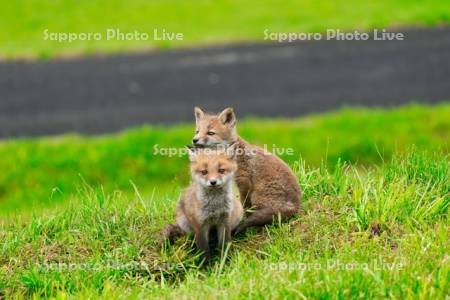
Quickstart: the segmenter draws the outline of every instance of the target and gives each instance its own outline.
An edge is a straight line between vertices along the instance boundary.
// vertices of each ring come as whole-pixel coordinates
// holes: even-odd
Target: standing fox
[[[231,147],[225,150],[203,149],[188,149],[191,163],[190,167],[192,178],[192,183],[183,194],[177,208],[176,225],[167,225],[164,231],[165,238],[173,239],[176,236],[182,235],[185,233],[194,233],[197,246],[204,253],[206,261],[210,260],[209,238],[211,229],[215,227],[217,231],[218,243],[219,250],[226,243],[231,242],[231,231],[239,224],[243,214],[243,208],[241,203],[235,195],[233,191],[234,175],[237,169],[237,165],[234,159],[234,154]]]
[[[258,147],[250,144],[238,136],[236,129],[236,118],[232,108],[227,108],[217,115],[208,114],[197,107],[195,109],[196,131],[192,141],[195,146],[201,148],[213,148],[221,145],[225,146],[235,144],[236,157],[238,168],[235,179],[239,189],[241,201],[246,208],[252,207],[255,211],[251,214],[234,230],[235,234],[244,231],[251,226],[260,226],[271,223],[279,216],[283,221],[297,214],[300,206],[301,191],[295,176],[290,168],[282,160]]]

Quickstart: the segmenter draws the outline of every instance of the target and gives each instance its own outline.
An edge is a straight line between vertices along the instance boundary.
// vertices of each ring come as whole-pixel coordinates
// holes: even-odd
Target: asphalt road
[[[239,117],[250,115],[269,116],[296,116],[312,112],[328,110],[345,105],[380,106],[393,106],[413,101],[432,103],[450,99],[450,28],[404,30],[405,41],[321,41],[309,42],[239,45],[202,49],[170,51],[142,54],[97,57],[41,62],[0,62],[0,137],[33,136],[56,134],[67,132],[96,133],[109,132],[144,123],[154,124],[193,121],[193,106],[198,105],[212,111],[233,105]]]

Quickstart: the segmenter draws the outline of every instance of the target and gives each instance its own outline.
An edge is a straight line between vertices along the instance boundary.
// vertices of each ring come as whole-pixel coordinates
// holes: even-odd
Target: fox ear
[[[234,113],[233,109],[234,108],[228,107],[221,112],[218,117],[222,122],[224,124],[231,127],[235,125],[236,121],[235,113]]]
[[[203,110],[198,107],[195,107],[194,109],[195,119],[196,117],[196,122],[197,122],[204,117],[205,114]]]
[[[236,159],[237,153],[237,143],[235,142],[231,144],[226,148],[226,155],[227,155],[229,159],[234,160]]]
[[[193,162],[196,160],[196,154],[197,156],[196,148],[190,145],[187,145],[186,147],[189,157],[190,161]]]

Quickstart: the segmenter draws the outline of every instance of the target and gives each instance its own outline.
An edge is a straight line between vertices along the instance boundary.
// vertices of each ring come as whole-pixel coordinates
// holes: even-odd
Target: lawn
[[[280,156],[291,165],[303,190],[302,212],[289,222],[250,230],[244,235],[235,237],[223,260],[217,254],[211,267],[203,268],[190,238],[180,239],[175,245],[157,249],[158,233],[165,224],[174,221],[174,211],[180,189],[188,183],[187,156],[171,157],[154,154],[154,147],[183,147],[193,135],[193,123],[171,127],[141,127],[116,134],[88,137],[76,135],[5,141],[0,143],[0,258],[0,297],[20,298],[25,297],[67,299],[68,295],[76,299],[162,298],[237,299],[244,297],[261,298],[295,298],[348,299],[366,298],[421,299],[445,299],[449,292],[449,233],[448,210],[450,199],[450,170],[449,165],[450,103],[432,106],[410,105],[393,109],[374,109],[352,108],[294,119],[245,119],[238,122],[238,129],[242,136],[253,143],[292,149],[293,155]]]
[[[187,157],[177,155],[170,157],[160,152],[164,148],[183,148],[193,136],[193,123],[171,127],[145,127],[128,130],[121,133],[91,137],[72,135],[45,138],[10,140],[0,141],[0,191],[0,216],[25,211],[38,211],[43,208],[65,205],[83,184],[102,188],[108,194],[117,190],[129,194],[134,192],[133,184],[145,194],[155,193],[157,196],[166,194],[177,195],[179,187],[188,183]],[[238,130],[245,139],[262,146],[267,145],[268,150],[286,149],[293,151],[292,155],[285,153],[280,156],[292,165],[302,157],[308,165],[319,166],[323,161],[331,167],[339,160],[362,166],[369,166],[390,158],[395,151],[400,153],[414,145],[420,149],[442,149],[447,153],[449,149],[450,121],[450,107],[448,103],[435,106],[412,105],[394,109],[343,109],[339,111],[293,119],[247,119],[239,121]]]
[[[449,233],[448,212],[450,187],[449,156],[441,153],[425,153],[413,148],[404,154],[388,160],[376,167],[360,169],[343,163],[336,164],[332,172],[328,167],[308,168],[302,160],[294,168],[304,193],[302,214],[285,224],[268,226],[262,230],[250,230],[244,236],[236,237],[222,260],[217,255],[213,264],[207,268],[200,268],[201,262],[193,250],[191,239],[182,238],[173,246],[167,246],[161,252],[157,246],[158,232],[164,224],[174,220],[173,214],[176,198],[134,197],[124,201],[119,194],[106,195],[87,186],[82,187],[77,202],[61,212],[33,218],[30,222],[16,222],[2,225],[0,233],[0,296],[66,299],[69,294],[76,299],[170,298],[197,299],[287,298],[354,299],[446,299],[449,291]]]
[[[329,28],[346,30],[414,26],[434,26],[440,24],[448,24],[450,20],[450,5],[449,1],[433,0],[383,0],[373,1],[339,0],[313,1],[309,0],[291,1],[271,1],[204,0],[187,2],[180,0],[130,0],[68,0],[64,1],[46,0],[18,0],[4,2],[0,11],[0,57],[12,58],[37,57],[44,58],[77,54],[114,52],[160,48],[184,47],[246,41],[263,41],[265,28],[272,32],[322,32]],[[44,32],[87,33],[99,32],[105,35],[108,28],[119,29],[122,33],[131,32],[149,33],[149,39],[137,41],[110,39],[63,42],[44,40]],[[153,38],[153,29],[184,34],[183,41],[160,41]]]

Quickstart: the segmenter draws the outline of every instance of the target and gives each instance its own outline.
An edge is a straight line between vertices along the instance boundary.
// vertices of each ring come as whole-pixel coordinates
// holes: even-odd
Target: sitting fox
[[[196,106],[195,111],[196,131],[192,141],[195,146],[201,148],[214,148],[220,145],[224,146],[235,144],[236,157],[238,168],[235,180],[239,189],[241,201],[245,208],[251,208],[255,210],[235,229],[235,233],[244,232],[249,226],[260,226],[271,223],[279,217],[284,220],[297,214],[300,206],[301,191],[295,176],[290,168],[282,160],[258,147],[250,144],[238,136],[236,129],[236,118],[232,108],[227,108],[217,115],[206,113]]]
[[[168,225],[164,230],[164,237],[173,240],[174,237],[182,235],[185,233],[194,233],[197,247],[204,252],[206,261],[210,261],[210,253],[209,242],[210,232],[214,227],[217,231],[218,243],[219,250],[226,243],[231,242],[231,231],[240,223],[243,213],[243,208],[240,201],[233,192],[234,176],[237,169],[237,165],[234,159],[234,154],[231,146],[227,149],[222,150],[206,149],[188,149],[190,161],[190,166],[192,178],[192,182],[182,196],[177,208],[176,225]]]

